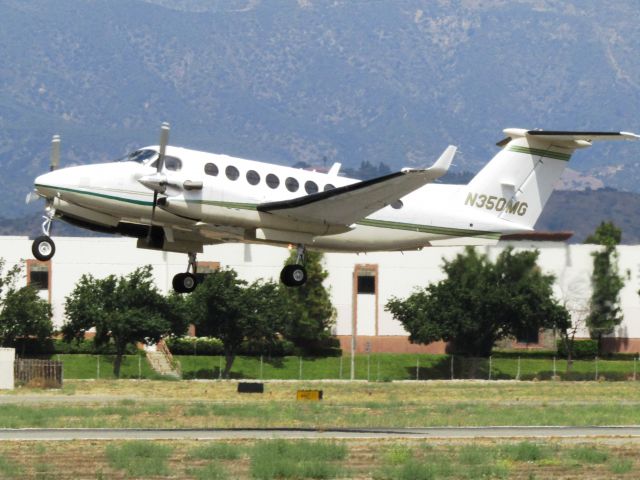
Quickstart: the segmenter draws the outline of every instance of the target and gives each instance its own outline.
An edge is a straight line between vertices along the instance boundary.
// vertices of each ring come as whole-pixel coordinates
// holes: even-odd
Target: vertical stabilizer
[[[637,139],[638,135],[622,132],[577,132],[531,131],[520,129],[507,129],[503,131],[509,137],[499,143],[503,148],[471,181],[467,186],[462,188],[458,202],[467,208],[479,210],[520,225],[527,229],[532,229],[573,153],[576,149],[590,147],[593,140]]]

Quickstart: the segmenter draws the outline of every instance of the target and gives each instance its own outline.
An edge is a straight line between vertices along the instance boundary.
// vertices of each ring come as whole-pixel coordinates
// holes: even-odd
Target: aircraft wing
[[[430,168],[420,170],[404,169],[399,172],[333,189],[289,200],[265,203],[258,205],[258,211],[283,216],[296,221],[313,222],[329,225],[338,225],[347,226],[396,201],[402,197],[446,174],[456,151],[456,146],[449,146]]]

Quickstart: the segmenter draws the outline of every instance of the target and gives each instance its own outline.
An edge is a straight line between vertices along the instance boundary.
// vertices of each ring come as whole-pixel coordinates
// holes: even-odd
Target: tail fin
[[[467,208],[479,209],[487,213],[522,226],[526,230],[532,229],[553,190],[554,185],[560,177],[573,153],[576,149],[590,147],[593,140],[639,139],[638,135],[625,132],[568,132],[527,130],[521,129],[505,129],[506,139],[498,143],[503,149],[474,177],[468,185],[460,190],[461,196],[457,201]]]

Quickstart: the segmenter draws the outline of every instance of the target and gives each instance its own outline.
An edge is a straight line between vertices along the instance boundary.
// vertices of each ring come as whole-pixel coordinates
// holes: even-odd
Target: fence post
[[[138,379],[141,380],[141,356],[142,355],[138,354]]]
[[[380,358],[378,355],[377,360],[377,370],[376,381],[379,382],[380,380]]]
[[[519,355],[518,359],[517,366],[516,380],[520,380],[521,368],[521,358]]]
[[[454,380],[454,355],[451,355],[450,369],[451,379],[452,380]]]
[[[371,356],[369,353],[367,356],[367,381],[370,382],[370,360]]]
[[[491,373],[492,367],[492,357],[490,354],[489,361],[489,367],[488,380],[491,380],[492,378],[492,371]]]
[[[556,358],[554,355],[553,360],[553,379],[557,378],[556,377]]]
[[[417,358],[416,367],[416,381],[420,380],[419,379],[419,374],[420,366],[419,357]]]
[[[634,357],[633,362],[633,379],[635,382],[636,378],[637,367],[636,363],[637,359],[638,358]]]
[[[343,376],[343,357],[341,354],[340,358],[339,371],[339,379],[341,380]]]
[[[260,358],[260,370],[259,379],[262,380],[263,378],[263,355],[261,355]]]
[[[95,379],[100,379],[100,355],[97,355],[97,375],[96,373],[97,378]]]
[[[219,379],[222,379],[222,356],[219,356]]]
[[[302,378],[302,358],[300,355],[299,360],[299,380],[303,379]]]
[[[596,355],[595,360],[595,381],[599,380],[598,379],[598,358]]]

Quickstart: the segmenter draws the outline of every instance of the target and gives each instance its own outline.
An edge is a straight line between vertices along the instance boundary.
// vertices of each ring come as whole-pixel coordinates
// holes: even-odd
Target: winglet
[[[337,162],[335,162],[331,167],[327,173],[329,175],[334,176],[338,176],[341,167],[341,163]]]
[[[449,145],[440,156],[432,166],[427,169],[432,175],[432,179],[436,179],[446,174],[449,168],[457,150],[457,146]]]
[[[428,172],[430,180],[430,182],[444,175],[448,170],[457,150],[457,146],[449,145],[432,166],[424,170],[418,170],[410,168],[402,168],[401,171],[405,173],[416,171]]]

